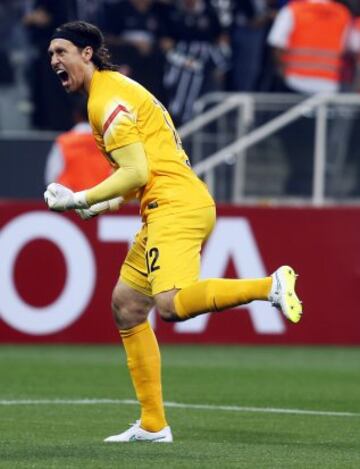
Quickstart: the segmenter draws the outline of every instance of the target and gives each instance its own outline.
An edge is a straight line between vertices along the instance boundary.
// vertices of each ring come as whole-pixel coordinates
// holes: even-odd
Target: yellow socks
[[[162,398],[161,377],[161,362],[160,353],[156,337],[148,321],[127,330],[121,330],[120,333],[127,356],[127,362],[138,401],[141,406],[141,427],[148,431],[156,432],[167,426]],[[209,311],[217,311],[247,303],[253,300],[267,300],[272,284],[272,277],[267,277],[262,279],[245,280],[221,279],[209,279],[200,281],[179,291],[174,298],[176,313],[180,319],[187,319]]]
[[[200,280],[195,284],[178,291],[174,298],[174,303],[177,316],[181,319],[187,319],[209,311],[218,311],[244,304],[254,300],[268,300],[268,296],[270,292],[272,281],[271,277],[257,279],[214,279]]]
[[[141,406],[141,427],[147,431],[156,432],[168,425],[165,418],[162,396],[161,379],[161,362],[160,353],[156,337],[148,321],[127,330],[119,330],[127,356],[127,363],[135,390],[137,398]]]

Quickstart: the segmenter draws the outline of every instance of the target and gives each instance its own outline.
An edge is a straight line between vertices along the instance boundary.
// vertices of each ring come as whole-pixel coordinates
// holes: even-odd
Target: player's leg
[[[141,254],[144,249],[144,240],[146,236],[146,227],[137,235],[136,240],[128,254],[121,271],[120,279],[114,289],[112,300],[113,314],[120,333],[127,357],[127,363],[134,387],[136,395],[141,407],[141,418],[130,429],[120,434],[109,437],[104,441],[111,442],[145,441],[164,442],[172,442],[171,431],[166,422],[162,396],[161,377],[161,360],[159,348],[156,337],[147,319],[149,313],[154,303],[151,294],[151,290],[148,284],[144,258]]]
[[[285,315],[294,322],[298,322],[301,316],[302,308],[295,292],[295,285],[296,277],[292,268],[287,266],[280,267],[272,276],[254,279],[213,279],[199,280],[200,266],[200,254],[201,244],[211,231],[214,221],[214,213],[209,209],[204,209],[177,216],[173,224],[169,223],[161,227],[161,221],[149,229],[148,252],[149,264],[156,269],[151,273],[154,298],[157,307],[163,319],[171,321],[181,321],[209,311],[219,311],[258,300],[270,301],[280,307]],[[155,236],[151,234],[151,229],[155,230]],[[150,257],[152,250],[156,255]],[[159,236],[159,232],[164,234]]]
[[[274,306],[278,306],[288,319],[295,323],[300,321],[302,313],[302,304],[295,292],[296,274],[290,266],[282,266],[274,272],[271,276],[258,279],[211,279],[201,280],[188,287],[178,290],[167,291],[156,295],[155,302],[163,319],[170,321],[182,321],[207,312],[215,312],[246,304],[255,300],[263,300],[270,301]]]
[[[124,282],[120,279],[115,286],[112,295],[112,310],[115,323],[119,331],[128,330],[141,324],[147,321],[148,314],[154,305],[154,301],[152,297],[144,294],[136,290]]]

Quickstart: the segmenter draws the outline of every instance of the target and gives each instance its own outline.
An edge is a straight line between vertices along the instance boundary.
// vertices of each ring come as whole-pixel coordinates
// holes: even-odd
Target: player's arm
[[[119,167],[113,174],[103,181],[89,190],[85,191],[86,204],[91,205],[120,196],[125,197],[129,194],[142,187],[148,182],[148,166],[146,157],[142,143],[134,143],[112,151],[110,155]]]
[[[100,202],[90,206],[89,208],[75,209],[76,213],[84,220],[87,220],[102,214],[110,212],[117,211],[120,207],[125,204],[129,201],[135,199],[137,194],[137,189],[123,197],[120,196],[106,201]]]
[[[47,189],[44,195],[49,208],[56,211],[63,211],[71,209],[76,209],[87,208],[96,204],[116,198],[120,198],[124,199],[128,197],[147,183],[148,179],[148,167],[147,160],[144,149],[141,143],[133,143],[112,151],[111,156],[119,167],[113,174],[97,185],[90,189],[80,192],[74,193],[65,187],[58,184],[50,184]]]
[[[272,54],[277,73],[282,77],[284,77],[285,61],[288,51],[289,39],[294,29],[295,21],[292,10],[287,6],[280,9],[270,30],[267,39],[267,43],[272,49]]]

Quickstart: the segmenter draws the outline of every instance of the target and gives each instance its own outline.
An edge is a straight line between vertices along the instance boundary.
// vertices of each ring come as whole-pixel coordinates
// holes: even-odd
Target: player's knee
[[[120,329],[124,327],[123,324],[125,322],[126,318],[126,305],[122,302],[121,297],[118,296],[113,293],[111,301],[111,306],[113,317],[117,327]]]
[[[161,318],[166,321],[171,322],[179,321],[180,320],[176,313],[173,299],[177,291],[176,289],[171,291],[165,292],[159,294],[155,296],[155,304]]]
[[[118,329],[129,329],[145,321],[152,306],[151,300],[147,301],[141,301],[134,295],[129,294],[126,288],[124,289],[120,286],[116,286],[113,292],[111,304],[114,320]]]
[[[120,329],[128,329],[134,327],[142,322],[146,321],[148,315],[149,309],[141,305],[135,303],[125,298],[117,297],[113,297],[112,302],[112,310],[114,319],[116,326]]]
[[[127,328],[128,324],[128,320],[129,320],[126,303],[117,295],[113,294],[111,302],[111,307],[113,315],[114,320],[116,325],[119,329],[123,329]]]
[[[171,322],[176,322],[180,320],[176,314],[172,311],[170,311],[166,309],[157,308],[158,311],[160,316],[164,321]]]

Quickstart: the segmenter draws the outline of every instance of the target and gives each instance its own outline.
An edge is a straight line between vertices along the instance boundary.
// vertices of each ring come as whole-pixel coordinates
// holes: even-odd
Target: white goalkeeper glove
[[[76,213],[84,220],[87,220],[99,215],[110,211],[114,211],[118,210],[124,199],[123,197],[118,197],[113,199],[95,204],[85,209],[75,209]]]
[[[75,192],[75,193],[65,186],[57,183],[51,183],[47,188],[44,194],[44,198],[46,203],[51,210],[60,212],[72,209],[80,209],[89,207],[85,195],[85,191]]]

